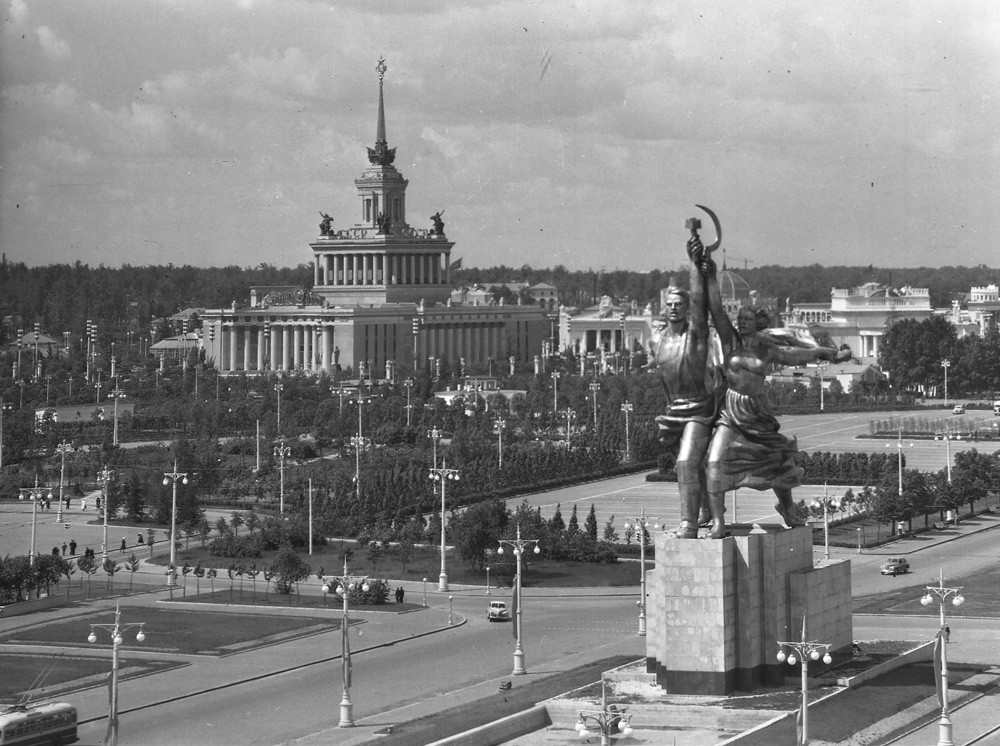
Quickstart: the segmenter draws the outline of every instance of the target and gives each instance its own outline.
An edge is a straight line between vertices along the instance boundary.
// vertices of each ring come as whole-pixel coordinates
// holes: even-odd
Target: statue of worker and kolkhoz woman
[[[739,309],[735,326],[724,310],[712,253],[721,243],[721,224],[710,209],[697,205],[711,216],[718,236],[712,245],[704,246],[697,232],[701,227],[700,219],[692,218],[685,225],[692,232],[686,246],[690,264],[688,290],[673,286],[666,289],[661,317],[663,325],[650,340],[650,367],[656,369],[670,402],[666,413],[656,418],[661,440],[673,454],[680,495],[681,521],[674,533],[679,538],[697,538],[699,526],[709,526],[708,538],[725,537],[725,492],[737,488],[772,489],[777,497],[775,508],[787,528],[802,524],[792,499],[792,488],[799,485],[803,474],[797,442],[780,434],[777,420],[764,394],[765,376],[777,367],[821,360],[838,362],[851,358],[851,351],[820,346],[816,341],[770,327],[770,319],[765,310],[746,307]]]

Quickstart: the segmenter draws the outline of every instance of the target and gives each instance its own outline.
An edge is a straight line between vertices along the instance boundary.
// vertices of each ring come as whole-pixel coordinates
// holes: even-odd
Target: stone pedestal
[[[731,535],[721,540],[679,539],[665,534],[656,537],[656,568],[647,572],[647,671],[656,674],[658,684],[671,693],[717,695],[781,684],[786,672],[776,659],[779,641],[800,640],[803,616],[807,619],[807,639],[830,644],[835,661],[851,653],[852,633],[850,560],[814,563],[810,528],[800,527],[788,530],[774,524],[751,529],[747,526],[730,526]]]

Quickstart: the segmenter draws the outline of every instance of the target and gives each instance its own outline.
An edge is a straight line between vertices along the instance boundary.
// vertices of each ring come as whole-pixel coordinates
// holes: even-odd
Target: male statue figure
[[[718,409],[719,398],[714,377],[715,367],[709,367],[710,347],[706,283],[698,267],[706,251],[695,231],[696,225],[690,225],[693,233],[686,246],[690,262],[690,283],[687,291],[675,286],[667,287],[662,315],[664,326],[652,336],[650,343],[650,362],[655,366],[668,398],[668,411],[656,418],[661,440],[674,453],[681,505],[681,522],[674,534],[681,538],[696,538],[699,524],[699,509],[707,497],[705,458]],[[709,504],[712,518],[709,537],[718,538],[725,536],[724,502],[717,499]]]

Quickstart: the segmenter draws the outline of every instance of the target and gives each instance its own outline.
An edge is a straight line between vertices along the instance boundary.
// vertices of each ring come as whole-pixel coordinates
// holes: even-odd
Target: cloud
[[[64,62],[70,59],[72,55],[69,44],[54,31],[49,27],[44,25],[38,27],[36,30],[37,37],[45,55],[53,62]]]

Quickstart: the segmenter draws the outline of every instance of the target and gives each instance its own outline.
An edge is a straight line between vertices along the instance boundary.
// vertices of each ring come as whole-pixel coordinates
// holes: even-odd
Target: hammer
[[[685,223],[685,227],[691,231],[692,236],[697,236],[697,231],[702,228],[702,224],[700,219],[692,217],[687,219]]]

